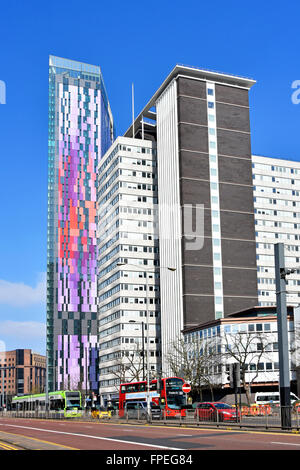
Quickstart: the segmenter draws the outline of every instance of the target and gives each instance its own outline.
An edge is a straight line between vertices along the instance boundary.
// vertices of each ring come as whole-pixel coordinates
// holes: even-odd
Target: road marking
[[[49,444],[55,446],[63,447],[70,450],[78,450],[80,449],[69,447],[71,446],[66,446],[61,444],[55,443],[48,441],[43,440],[19,434],[10,433],[6,431],[5,430],[5,434],[9,434],[16,437],[21,437],[32,440],[37,441],[40,443],[44,443]],[[13,444],[19,445],[19,443],[15,443]],[[3,424],[0,425],[3,426]]]
[[[1,447],[5,450],[16,450],[18,449],[5,443],[1,442],[0,444],[0,448]]]
[[[276,441],[270,443],[272,444],[287,445],[296,446],[300,446],[300,444],[295,443],[279,442],[274,442]]]
[[[80,437],[84,437],[92,439],[109,441],[136,445],[148,447],[152,447],[161,449],[174,450],[183,450],[183,449],[152,444],[143,443],[132,441],[102,437],[83,434],[67,432],[45,429],[30,427],[17,425],[7,424],[0,424],[0,426],[7,426],[19,428],[39,431],[53,433],[57,434],[61,434]]]

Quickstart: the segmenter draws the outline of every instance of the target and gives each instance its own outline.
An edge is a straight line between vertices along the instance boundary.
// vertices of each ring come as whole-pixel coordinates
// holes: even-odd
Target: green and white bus
[[[49,405],[49,411],[61,414],[65,417],[78,417],[82,416],[81,393],[78,391],[55,391],[48,393]],[[11,405],[13,411],[46,411],[46,393],[41,394],[36,394],[13,397]]]

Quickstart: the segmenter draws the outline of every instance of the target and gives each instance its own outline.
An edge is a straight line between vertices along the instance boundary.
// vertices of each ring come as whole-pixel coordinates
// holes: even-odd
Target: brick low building
[[[24,395],[34,393],[42,393],[45,389],[46,365],[46,357],[40,354],[34,352],[30,349],[16,349],[16,350],[0,352],[0,386],[1,406],[3,403],[9,403],[12,397],[16,395]]]

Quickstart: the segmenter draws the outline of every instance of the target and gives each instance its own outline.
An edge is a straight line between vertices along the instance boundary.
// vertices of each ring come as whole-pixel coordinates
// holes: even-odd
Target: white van
[[[274,404],[279,404],[280,402],[280,397],[279,392],[257,392],[255,395],[255,405]],[[291,392],[290,395],[291,404],[295,403],[294,402],[299,400],[299,399],[295,394]]]

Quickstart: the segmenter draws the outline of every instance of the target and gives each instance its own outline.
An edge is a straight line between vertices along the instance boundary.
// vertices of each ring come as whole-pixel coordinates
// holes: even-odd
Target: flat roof
[[[218,324],[225,323],[241,321],[261,321],[274,320],[277,316],[277,311],[276,306],[255,306],[247,309],[232,313],[227,316],[223,318],[211,320],[200,324],[186,327],[181,331],[184,333],[188,333],[213,326]],[[287,314],[290,319],[293,314],[296,307],[291,306],[287,306]],[[259,311],[263,312],[263,315],[258,315]]]
[[[147,104],[139,114],[135,120],[135,128],[137,129],[140,122],[143,116],[149,115],[149,111],[155,104],[158,98],[174,78],[180,75],[196,79],[209,80],[223,84],[232,85],[243,88],[249,89],[257,82],[253,79],[219,72],[200,68],[177,64],[170,73],[155,93]],[[132,123],[131,125],[124,134],[124,136],[132,137]]]

